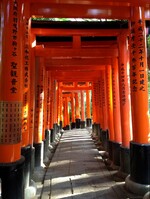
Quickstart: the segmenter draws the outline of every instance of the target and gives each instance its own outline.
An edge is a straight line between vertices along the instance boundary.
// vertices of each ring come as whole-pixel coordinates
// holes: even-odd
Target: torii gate
[[[57,113],[57,103],[53,103],[58,100],[57,91],[58,82],[61,76],[69,81],[73,80],[72,74],[69,69],[69,65],[74,68],[77,67],[79,78],[75,80],[80,82],[85,74],[84,81],[88,82],[96,78],[94,82],[94,92],[95,108],[100,107],[95,116],[96,123],[100,122],[103,128],[104,122],[100,114],[103,110],[98,101],[100,98],[103,105],[106,103],[108,106],[107,112],[108,116],[109,144],[110,159],[114,164],[118,164],[118,160],[116,157],[118,150],[121,150],[121,169],[125,171],[123,161],[127,161],[129,150],[131,163],[130,174],[126,179],[126,187],[135,193],[144,195],[148,191],[150,175],[149,168],[150,150],[149,137],[148,104],[147,69],[146,56],[145,31],[145,21],[150,19],[150,4],[149,0],[134,1],[110,0],[101,1],[97,0],[83,1],[74,1],[62,0],[61,2],[56,0],[51,1],[47,0],[0,0],[1,23],[0,36],[0,63],[1,67],[0,80],[0,108],[1,112],[0,129],[0,177],[2,181],[2,198],[19,198],[23,198],[25,183],[25,189],[29,187],[31,158],[33,150],[33,142],[35,149],[35,166],[40,166],[42,162],[42,155],[40,155],[44,139],[45,130],[48,128],[56,131]],[[38,34],[51,36],[58,35],[65,36],[70,34],[73,39],[73,48],[69,49],[50,48],[41,46],[35,46],[36,32],[31,32],[31,16],[58,17],[71,17],[117,19],[124,19],[129,20],[128,34],[124,32],[120,26],[120,30],[83,30],[79,32],[79,30],[59,31],[54,30],[50,34],[48,30],[39,30]],[[118,41],[116,46],[111,47],[111,42],[106,42],[102,48],[96,47],[88,48],[85,43],[86,48],[80,49],[81,45],[81,36],[98,36],[116,36]],[[121,122],[118,129],[116,124],[119,112],[119,102],[117,60],[117,56],[119,59],[119,74]],[[132,107],[132,117],[133,135],[131,143],[130,111]],[[96,72],[99,67],[105,67],[104,72],[101,71],[100,76],[102,79],[97,78]],[[129,87],[128,80],[129,74],[128,59],[130,63],[130,78],[131,86]],[[52,58],[61,57],[66,60],[60,60],[66,67],[61,66],[59,60]],[[127,35],[130,39],[129,46],[129,52],[126,45]],[[93,71],[90,80],[87,74],[91,70]],[[107,93],[104,99],[101,95],[101,93]],[[45,114],[44,110],[49,110],[49,114]],[[131,106],[129,99],[131,89]],[[24,162],[28,169],[24,170]],[[67,60],[67,56],[74,60]],[[57,74],[55,68],[55,66],[59,71]],[[23,172],[25,172],[25,180],[23,177]],[[36,85],[36,93],[33,87]],[[84,60],[77,60],[82,57]],[[130,59],[126,56],[130,54]],[[12,175],[15,170],[15,175]],[[87,64],[89,69],[86,68]]]

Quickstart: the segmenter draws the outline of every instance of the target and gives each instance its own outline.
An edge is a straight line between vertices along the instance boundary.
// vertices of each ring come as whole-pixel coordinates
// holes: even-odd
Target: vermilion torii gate
[[[106,137],[109,136],[107,146],[104,144],[109,153],[109,159],[112,164],[119,167],[120,171],[129,175],[126,179],[126,187],[130,190],[138,194],[144,195],[148,190],[150,183],[150,139],[148,105],[148,91],[147,68],[146,42],[146,24],[150,19],[150,4],[149,0],[134,1],[135,0],[107,0],[103,1],[95,0],[84,1],[54,0],[0,0],[1,23],[0,34],[0,66],[1,70],[0,75],[0,176],[2,183],[2,198],[24,198],[24,191],[28,190],[30,186],[33,167],[40,167],[43,163],[43,156],[42,149],[46,140],[46,136],[51,130],[52,142],[58,129],[58,125],[62,124],[63,117],[62,106],[67,114],[68,107],[68,101],[75,97],[75,95],[63,97],[60,84],[70,82],[79,82],[92,83],[92,112],[94,128],[93,131],[93,136],[97,136],[102,140],[106,142]],[[126,20],[115,26],[118,22],[93,23],[94,27],[91,23],[83,27],[77,23],[68,23],[66,28],[64,23],[58,23],[49,22],[38,24],[30,21],[33,16],[53,17],[82,18],[115,19]],[[66,126],[70,120],[64,117]],[[87,118],[91,120],[89,110],[88,110]],[[64,88],[72,93],[74,89]],[[77,118],[73,117],[73,122],[79,118],[79,114]],[[34,156],[36,162],[32,162]],[[71,106],[76,106],[73,102]],[[118,158],[120,153],[122,158]],[[88,92],[86,92],[87,96],[88,103]]]

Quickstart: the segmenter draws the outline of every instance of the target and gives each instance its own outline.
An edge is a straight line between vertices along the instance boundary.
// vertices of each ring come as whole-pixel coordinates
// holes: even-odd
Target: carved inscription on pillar
[[[15,144],[20,142],[21,140],[21,125],[22,103],[20,102],[13,102],[1,101],[0,104],[0,140],[0,144]]]

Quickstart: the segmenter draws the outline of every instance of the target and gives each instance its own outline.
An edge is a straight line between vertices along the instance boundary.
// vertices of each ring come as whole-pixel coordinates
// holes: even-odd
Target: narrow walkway
[[[85,199],[132,199],[138,199],[141,197],[136,197],[126,191],[124,186],[124,182],[115,182],[113,179],[114,171],[108,171],[100,154],[91,138],[90,133],[85,129],[65,131],[62,136],[52,160],[46,172],[45,177],[42,193],[40,198],[43,199]]]

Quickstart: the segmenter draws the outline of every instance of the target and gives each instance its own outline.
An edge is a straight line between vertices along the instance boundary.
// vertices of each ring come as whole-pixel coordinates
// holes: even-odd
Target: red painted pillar
[[[34,169],[33,158],[34,152],[33,145],[33,128],[33,124],[31,124],[31,120],[33,123],[33,110],[33,102],[30,100],[33,99],[30,95],[31,95],[31,84],[35,85],[34,84],[34,80],[32,83],[32,76],[35,76],[35,73],[31,74],[33,70],[31,67],[34,68],[33,60],[31,63],[31,59],[35,59],[31,54],[31,25],[30,10],[30,6],[28,2],[27,1],[24,5],[23,16],[24,14],[23,21],[23,29],[22,33],[23,49],[22,56],[23,54],[23,69],[22,88],[23,96],[22,117],[22,144],[21,153],[25,158],[24,179],[25,190],[25,194],[26,196],[26,192],[30,189],[28,189],[31,184],[31,172],[32,174]]]
[[[76,127],[75,118],[75,103],[74,92],[72,92],[71,95],[71,110],[72,116],[71,129],[74,129]]]
[[[16,0],[2,0],[1,3],[1,20],[0,39],[2,46],[1,46],[0,63],[1,68],[0,77],[0,110],[1,114],[0,125],[0,130],[1,134],[0,139],[0,176],[2,183],[2,198],[12,199],[12,197],[17,198],[24,198],[24,188],[23,169],[24,159],[21,155],[21,131],[22,109],[22,72],[23,68],[22,59],[22,38],[22,20],[23,15],[22,10],[22,1]]]
[[[119,55],[119,72],[120,92],[120,102],[121,120],[122,140],[122,144],[120,148],[120,171],[124,173],[129,173],[130,171],[130,154],[129,147],[132,136],[132,132],[131,115],[131,107],[130,88],[129,69],[129,53],[128,46],[127,35],[125,34],[121,34],[118,39]]]
[[[99,140],[100,138],[100,116],[99,103],[99,99],[100,101],[99,96],[100,88],[99,81],[96,81],[94,82],[93,83],[92,95],[93,99],[92,97],[93,111],[93,117],[94,115],[93,122],[94,120],[93,129],[93,135],[94,137],[96,136]]]
[[[35,82],[35,114],[34,139],[34,145],[33,145],[35,148],[35,167],[38,167],[42,165],[43,163],[43,117],[44,99],[44,88],[43,90],[44,82],[44,71],[43,58],[37,57],[36,58],[35,63],[36,67]]]
[[[32,43],[36,42],[35,41],[35,36],[33,35],[31,35],[31,41],[30,45],[32,48],[31,47],[31,51],[30,66],[31,64],[30,71],[30,98],[29,115],[29,143],[32,147],[33,146],[33,142],[34,128],[34,121],[35,117],[34,119],[35,109],[35,62],[34,47],[32,47]]]
[[[54,80],[53,75],[51,72],[51,142],[54,142],[56,136],[57,130],[57,97],[56,93],[57,87],[57,83],[55,79]]]
[[[60,90],[60,131],[62,129],[63,123],[63,108],[62,95],[62,90]]]
[[[113,161],[114,165],[119,166],[120,166],[120,146],[122,141],[121,126],[120,106],[120,97],[119,86],[118,69],[118,58],[113,58],[112,61],[112,82],[113,100],[113,110],[114,128],[114,142],[112,143],[113,155]]]
[[[103,128],[101,132],[101,136],[102,146],[103,146],[105,151],[108,151],[108,138],[109,140],[108,131],[108,109],[107,104],[108,104],[107,102],[108,98],[107,100],[106,84],[107,83],[106,80],[106,70],[107,69],[101,71],[101,89],[102,105],[103,121]]]
[[[130,66],[131,88],[131,104],[132,112],[133,134],[133,139],[130,145],[130,159],[131,161],[130,176],[127,177],[126,182],[126,186],[133,192],[139,193],[144,195],[148,190],[149,192],[150,178],[149,166],[150,160],[150,145],[148,140],[149,138],[149,125],[148,110],[149,112],[148,105],[148,83],[147,64],[146,41],[144,12],[144,8],[140,7],[133,7],[131,11],[131,16],[130,39]]]
[[[85,128],[85,108],[84,95],[84,91],[81,91],[81,128]]]
[[[53,122],[54,124],[53,115],[53,103],[54,99],[53,90],[53,81],[54,81],[52,77],[52,73],[50,72],[49,71],[50,81],[50,128],[52,132],[53,128]]]
[[[91,97],[90,93],[91,91],[90,90],[86,90],[86,125],[87,127],[91,127],[92,122],[91,119]]]
[[[52,81],[53,85],[53,122],[54,120],[53,127],[53,142],[55,140],[58,128],[57,119],[57,92],[58,86],[57,85],[57,81],[54,79],[53,83]]]
[[[102,91],[101,89],[102,95],[102,105],[103,119],[103,123],[104,121],[103,125],[103,129],[106,130],[108,129],[108,120],[107,105],[107,99],[106,84],[106,74],[105,76],[106,71],[104,70],[102,70],[101,73],[101,81]]]
[[[108,124],[109,138],[108,149],[109,155],[109,159],[112,160],[113,160],[112,146],[112,142],[113,143],[115,138],[114,137],[114,127],[113,112],[113,100],[112,85],[112,69],[110,65],[109,64],[106,68],[106,77],[107,91],[107,95],[108,111]]]
[[[102,93],[102,73],[100,72],[99,88],[99,117],[101,129],[105,128],[104,127],[104,120],[103,111],[102,98],[103,98]]]
[[[76,128],[80,128],[80,113],[79,100],[79,93],[77,93],[79,92],[75,93],[75,103],[76,117]]]
[[[93,124],[96,123],[96,113],[95,100],[95,94],[93,93],[95,93],[94,89],[95,91],[94,87],[95,83],[93,81],[92,86],[92,114]]]

